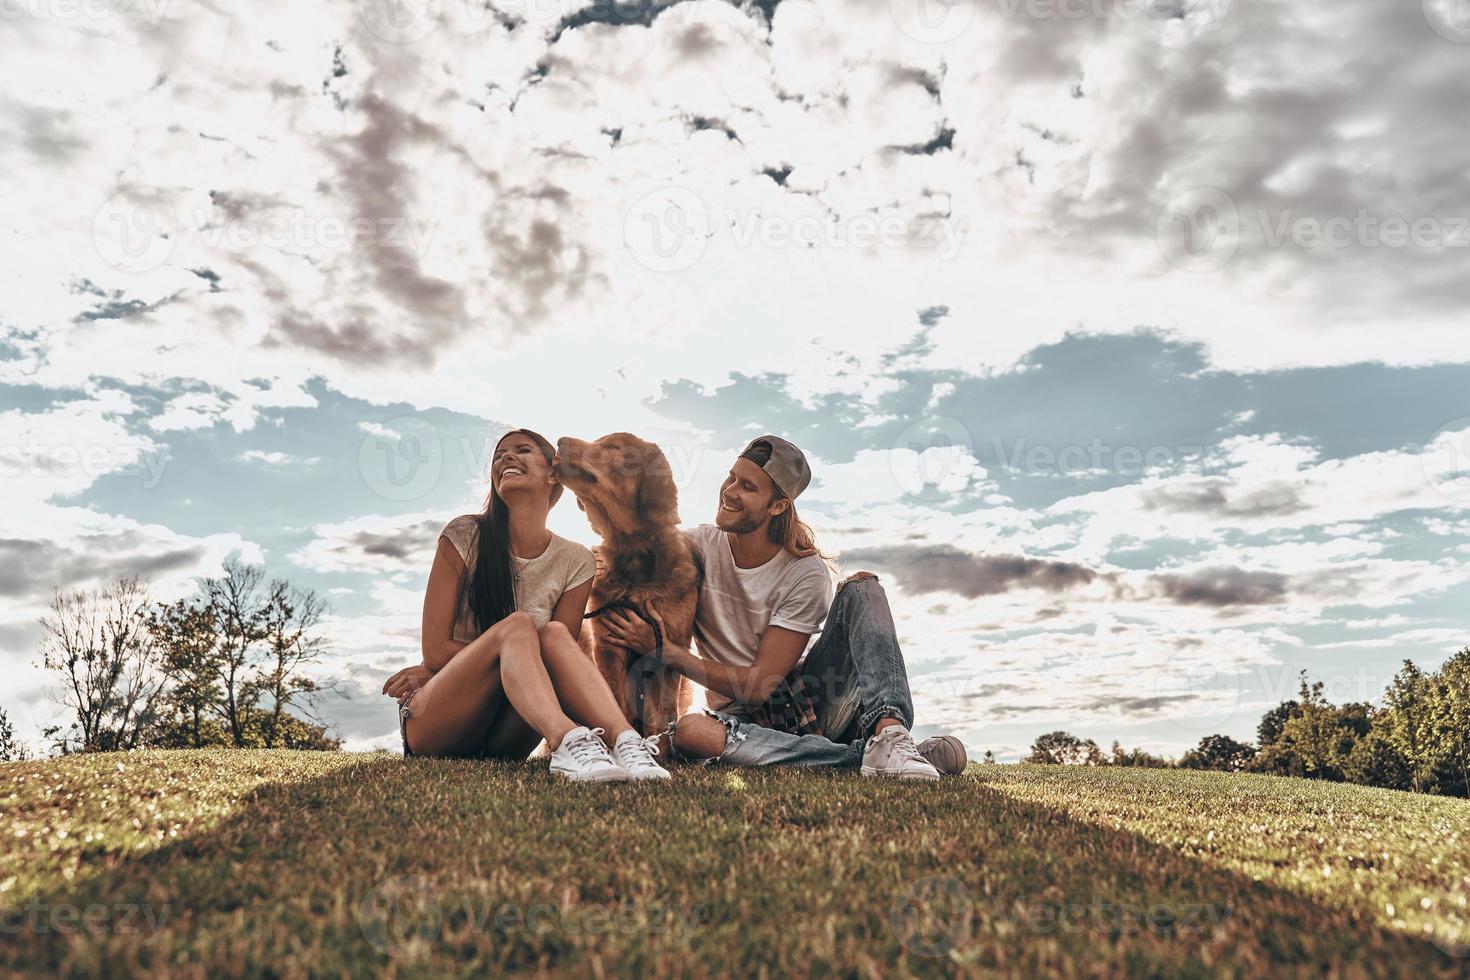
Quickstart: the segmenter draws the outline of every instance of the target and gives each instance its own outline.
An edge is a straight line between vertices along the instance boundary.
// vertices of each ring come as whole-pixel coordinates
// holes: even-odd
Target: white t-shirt
[[[549,622],[556,606],[564,593],[588,581],[595,573],[595,559],[590,549],[552,533],[549,545],[540,556],[524,560],[512,554],[511,562],[517,610],[529,612],[538,628]],[[449,539],[465,564],[466,572],[452,639],[467,644],[483,631],[477,624],[468,603],[468,588],[474,572],[478,528],[477,515],[463,515],[450,520],[440,534]]]
[[[736,567],[726,532],[711,524],[702,524],[689,532],[704,558],[704,576],[699,597],[694,631],[701,657],[732,666],[753,665],[760,640],[768,626],[776,626],[808,635],[818,632],[834,598],[835,584],[827,565],[817,556],[798,558],[784,550],[762,565],[749,569]],[[712,690],[706,692],[707,704],[716,710],[726,710],[733,702],[724,695]]]

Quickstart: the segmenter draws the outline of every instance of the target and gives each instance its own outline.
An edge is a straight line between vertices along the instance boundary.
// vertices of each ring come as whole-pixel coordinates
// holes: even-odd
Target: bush
[[[1030,754],[1025,761],[1029,763],[1068,765],[1103,765],[1104,761],[1101,751],[1092,739],[1083,740],[1063,730],[1040,735],[1032,744]]]
[[[1173,766],[1170,760],[1154,755],[1142,749],[1125,750],[1118,741],[1113,741],[1110,756],[1106,761],[1107,765],[1149,768],[1167,768]]]
[[[1346,779],[1355,783],[1394,789],[1412,789],[1413,778],[1408,761],[1394,743],[1385,725],[1377,725],[1365,736],[1357,740],[1344,765],[1343,770]]]
[[[1179,767],[1186,768],[1232,772],[1244,770],[1256,755],[1256,748],[1246,743],[1242,743],[1224,735],[1215,734],[1204,737],[1197,747],[1185,753],[1179,760]]]

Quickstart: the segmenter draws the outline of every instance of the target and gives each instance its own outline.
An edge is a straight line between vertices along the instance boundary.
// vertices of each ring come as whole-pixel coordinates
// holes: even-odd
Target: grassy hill
[[[536,765],[410,760],[388,755],[268,752],[154,752],[0,764],[0,973],[77,972],[191,976],[556,971],[577,974],[801,974],[1206,975],[1297,974],[1467,976],[1470,962],[1470,802],[1259,776],[1167,771],[988,766],[929,787],[873,783],[850,773],[677,771],[672,786],[566,787]]]

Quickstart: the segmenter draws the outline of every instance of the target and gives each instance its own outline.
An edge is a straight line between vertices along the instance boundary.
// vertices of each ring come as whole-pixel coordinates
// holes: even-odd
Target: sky
[[[396,716],[381,681],[418,657],[422,593],[440,527],[483,506],[490,448],[509,425],[586,438],[627,430],[660,443],[674,467],[686,526],[713,520],[720,478],[749,437],[774,431],[803,447],[815,473],[798,509],[845,569],[879,573],[894,611],[916,704],[916,733],[950,732],[1006,760],[1054,729],[1174,756],[1214,731],[1244,739],[1307,670],[1333,700],[1376,700],[1405,657],[1430,668],[1470,641],[1463,617],[1470,597],[1470,145],[1459,122],[1470,95],[1470,8],[1455,0],[1305,4],[1271,0],[673,0],[534,0],[185,4],[169,0],[17,0],[0,11],[0,172],[7,194],[0,220],[0,702],[34,746],[57,713],[35,651],[51,590],[91,588],[137,573],[161,600],[187,595],[232,556],[323,594],[330,651],[317,670],[338,689],[318,709],[352,749],[396,746]],[[594,544],[582,514],[566,501],[550,517],[558,534]]]

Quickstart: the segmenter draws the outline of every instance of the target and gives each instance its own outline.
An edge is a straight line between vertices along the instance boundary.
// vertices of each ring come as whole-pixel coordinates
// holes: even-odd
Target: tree
[[[1029,763],[1067,765],[1103,765],[1104,761],[1101,751],[1093,739],[1083,740],[1065,731],[1056,731],[1039,736],[1032,744],[1030,754],[1025,761]]]
[[[1402,668],[1395,676],[1385,694],[1385,704],[1388,710],[1382,726],[1384,734],[1404,758],[1408,767],[1411,787],[1416,790],[1423,790],[1421,767],[1431,736],[1427,729],[1428,708],[1425,704],[1425,681],[1423,672],[1411,660],[1405,659]]]
[[[275,578],[266,585],[260,568],[227,561],[223,577],[203,580],[199,595],[157,608],[150,623],[175,679],[166,699],[166,711],[157,736],[158,744],[176,747],[201,747],[211,745],[334,748],[338,746],[321,725],[297,717],[324,687],[305,671],[320,660],[327,640],[319,631],[326,608],[316,593]]]
[[[262,691],[261,685],[249,667],[254,646],[267,635],[268,602],[261,597],[262,567],[243,564],[232,559],[225,563],[224,577],[205,579],[203,591],[218,620],[218,637],[215,656],[220,687],[220,704],[223,720],[233,746],[246,747]]]
[[[1357,740],[1344,764],[1343,770],[1346,780],[1356,783],[1393,789],[1412,789],[1413,775],[1408,761],[1395,744],[1387,723],[1375,725],[1367,735]],[[1385,720],[1389,713],[1384,711],[1381,715]]]
[[[1391,716],[1383,722],[1384,733],[1404,758],[1409,768],[1411,785],[1421,791],[1460,796],[1470,795],[1470,647],[1451,656],[1437,671],[1427,674],[1407,660],[1384,697]]]
[[[1250,767],[1256,771],[1285,775],[1341,781],[1346,778],[1344,769],[1357,740],[1368,732],[1372,722],[1372,707],[1366,704],[1354,703],[1336,707],[1325,699],[1322,682],[1310,683],[1302,670],[1299,702],[1294,714],[1287,718],[1276,737],[1258,752]]]
[[[1246,768],[1256,754],[1256,748],[1224,735],[1215,734],[1203,737],[1197,747],[1186,752],[1179,760],[1179,765],[1185,768],[1232,772],[1240,771]]]
[[[5,710],[0,707],[0,762],[17,761],[24,761],[30,757],[29,749],[24,743],[16,737],[13,726]]]
[[[151,615],[149,625],[173,681],[162,702],[154,744],[170,748],[197,748],[230,744],[231,740],[221,721],[220,709],[223,702],[220,663],[219,611],[209,600],[181,599],[172,604],[160,604]]]
[[[1466,648],[1449,658],[1429,679],[1432,685],[1430,698],[1433,747],[1428,760],[1428,770],[1433,779],[1435,792],[1464,797],[1470,795],[1470,648]]]
[[[64,592],[55,589],[47,613],[42,618],[41,665],[57,674],[63,686],[55,698],[72,716],[66,727],[53,726],[45,732],[63,753],[75,751],[103,751],[135,748],[142,744],[156,716],[154,709],[169,677],[148,626],[150,602],[146,585],[134,576],[97,590]]]
[[[256,688],[270,699],[270,710],[260,719],[266,747],[283,746],[288,738],[289,707],[308,705],[321,689],[319,683],[305,673],[305,668],[319,661],[327,639],[315,632],[326,609],[314,591],[293,587],[282,580],[272,582],[263,617],[266,656],[257,676]]]
[[[1287,700],[1268,711],[1261,719],[1257,731],[1257,743],[1262,750],[1277,740],[1287,721],[1300,714],[1300,703],[1295,700]]]
[[[229,560],[222,577],[202,579],[197,595],[168,604],[150,602],[146,589],[134,578],[94,593],[57,593],[43,624],[42,663],[64,680],[60,701],[72,709],[71,725],[46,730],[62,751],[102,751],[151,745],[162,747],[234,746],[333,749],[341,746],[319,722],[299,716],[324,687],[307,672],[323,656],[326,640],[319,630],[326,610],[316,593],[277,579],[264,586],[262,569]]]

